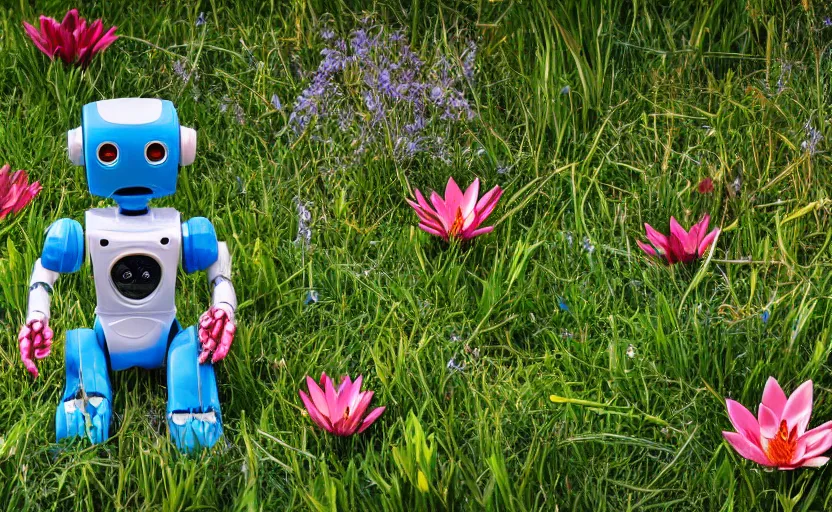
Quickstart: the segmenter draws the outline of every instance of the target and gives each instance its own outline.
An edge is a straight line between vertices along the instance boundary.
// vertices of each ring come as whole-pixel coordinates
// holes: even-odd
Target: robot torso
[[[114,371],[136,365],[151,369],[163,363],[167,344],[176,313],[175,300],[176,275],[179,264],[182,235],[179,212],[172,208],[153,208],[143,215],[124,215],[116,208],[89,209],[86,213],[86,245],[92,264],[97,299],[96,314],[106,342]]]

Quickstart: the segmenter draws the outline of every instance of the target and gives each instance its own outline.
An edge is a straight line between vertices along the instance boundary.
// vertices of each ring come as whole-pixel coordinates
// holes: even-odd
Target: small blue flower
[[[316,290],[309,290],[304,301],[304,305],[306,305],[313,304],[318,302],[318,294]]]
[[[823,21],[824,27],[832,27],[832,18],[828,17],[826,17]]]
[[[563,297],[558,297],[558,307],[563,311],[568,312],[570,311],[568,306]]]
[[[206,23],[205,14],[204,12],[200,12],[195,22],[195,26],[198,26],[196,27],[202,26]]]
[[[767,324],[770,318],[770,312],[767,308],[766,310],[764,310],[760,316],[761,317],[761,321],[765,324]]]
[[[584,250],[590,254],[594,252],[595,248],[588,236],[583,239],[582,246]]]
[[[276,93],[274,93],[271,99],[271,103],[273,107],[277,110],[281,110],[283,109],[282,104],[277,94]]]
[[[561,96],[562,95],[566,95],[570,94],[571,90],[571,88],[569,85],[565,85],[560,91]]]

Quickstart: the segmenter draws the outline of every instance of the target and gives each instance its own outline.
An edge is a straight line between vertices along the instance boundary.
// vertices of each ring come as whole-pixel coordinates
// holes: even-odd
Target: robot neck
[[[138,195],[134,196],[118,196],[114,197],[118,205],[120,214],[125,215],[133,216],[146,214],[149,210],[148,203],[150,198],[143,195]]]
[[[149,213],[149,209],[146,205],[143,209],[138,210],[126,209],[122,207],[119,207],[119,214],[127,216],[139,216],[144,215]]]

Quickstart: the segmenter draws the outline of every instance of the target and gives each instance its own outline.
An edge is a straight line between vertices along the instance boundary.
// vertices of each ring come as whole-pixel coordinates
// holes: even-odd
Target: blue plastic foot
[[[76,437],[88,437],[94,445],[108,440],[110,422],[112,414],[111,408],[112,390],[109,378],[107,362],[103,347],[103,339],[100,334],[91,329],[77,329],[67,332],[65,349],[66,361],[66,385],[62,400],[56,411],[56,434],[57,440]]]
[[[220,407],[214,370],[211,363],[199,364],[198,357],[200,349],[195,327],[192,326],[178,333],[172,342],[168,352],[167,371],[168,396],[167,417],[172,440],[180,451],[190,453],[214,446],[223,433]]]

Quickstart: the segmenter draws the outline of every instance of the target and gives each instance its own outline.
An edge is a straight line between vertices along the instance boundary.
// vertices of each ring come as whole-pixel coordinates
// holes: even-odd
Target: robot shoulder
[[[218,243],[215,228],[209,220],[203,217],[194,217],[182,224],[182,262],[184,270],[188,273],[206,269],[218,259]]]
[[[72,219],[64,218],[56,221],[48,227],[41,257],[41,263],[44,268],[59,273],[69,273],[79,271],[84,259],[84,243],[83,230],[80,223]]]

